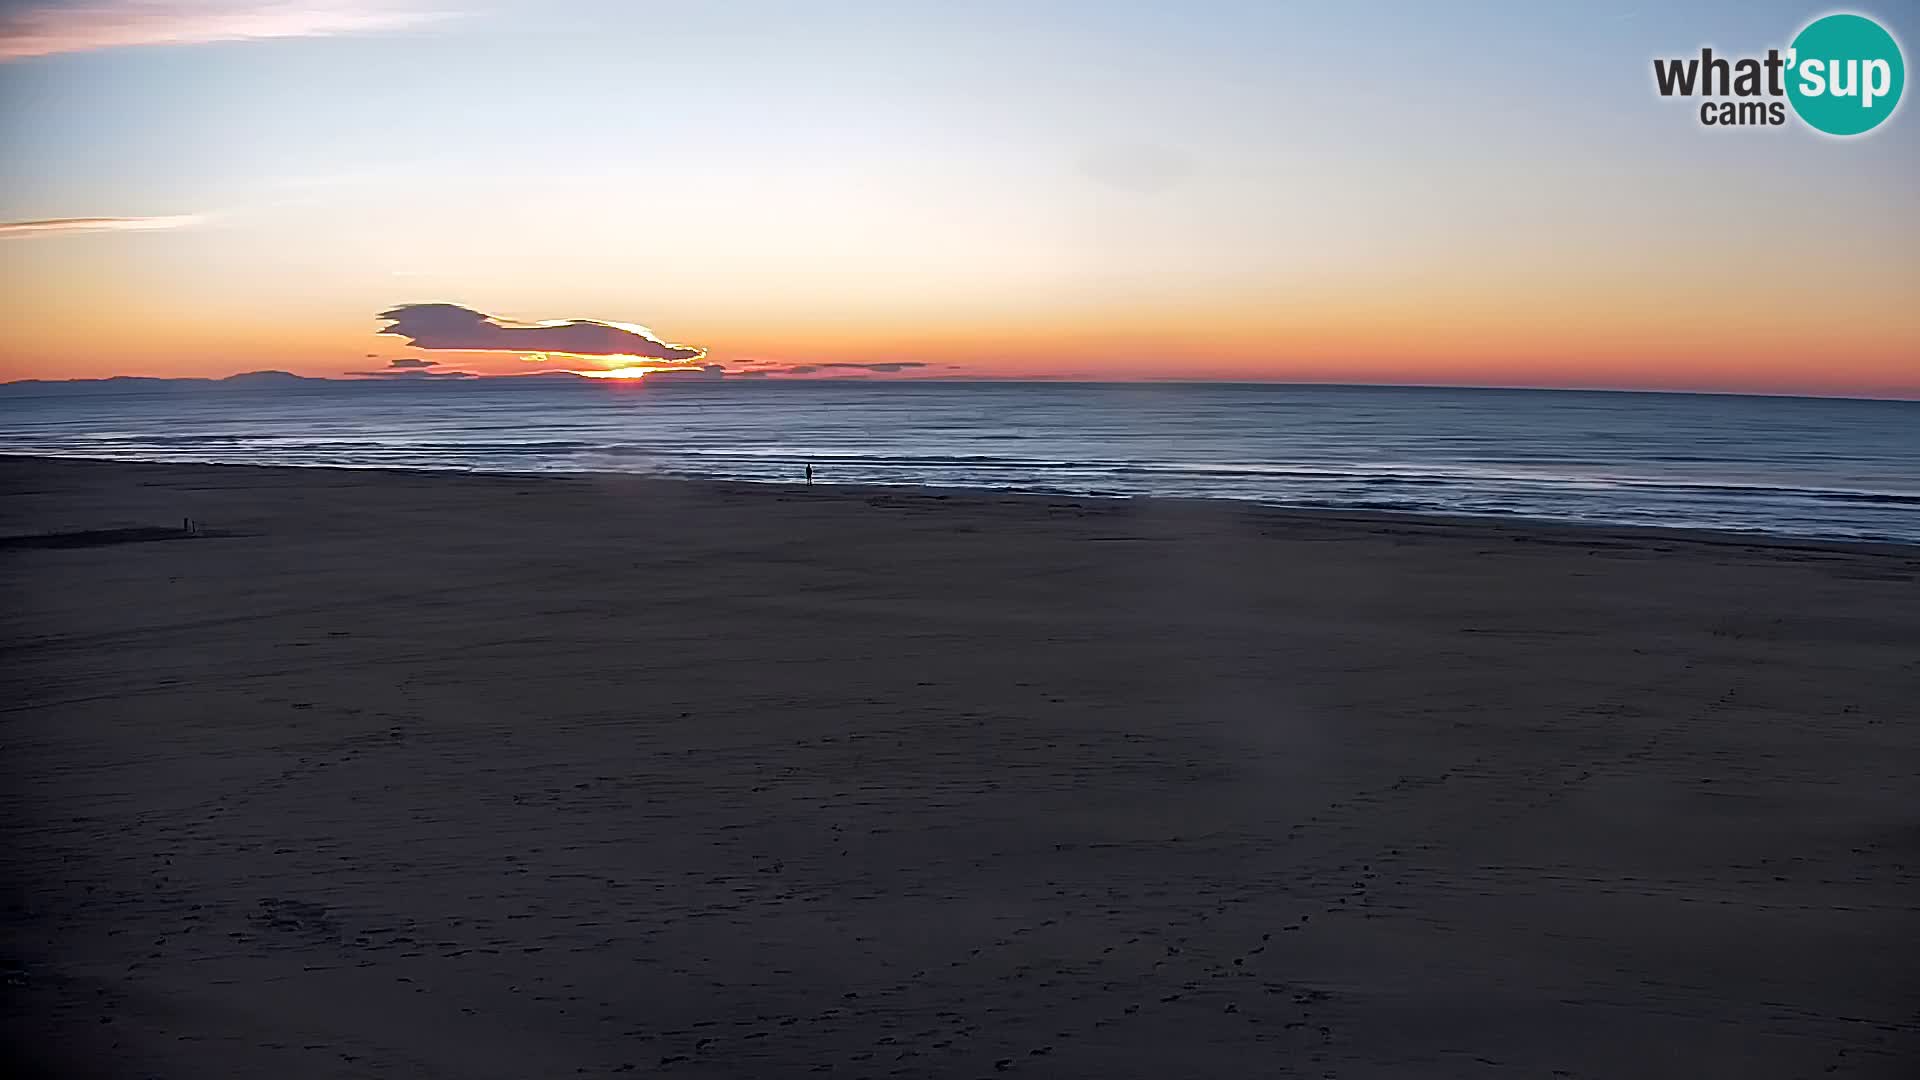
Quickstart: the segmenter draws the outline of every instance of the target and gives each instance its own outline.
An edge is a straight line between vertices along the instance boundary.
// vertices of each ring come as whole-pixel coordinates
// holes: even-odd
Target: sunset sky
[[[1692,104],[1653,92],[1652,58],[1782,48],[1826,3],[1425,4],[822,3],[150,2],[0,3],[0,378],[452,371],[500,374],[632,366],[611,350],[662,365],[823,374],[822,364],[879,365],[878,377],[1193,378],[1701,389],[1920,397],[1920,116],[1909,101],[1876,133],[1843,141],[1788,126],[1704,129]],[[1920,10],[1906,2],[1848,8],[1879,18],[1914,53]]]

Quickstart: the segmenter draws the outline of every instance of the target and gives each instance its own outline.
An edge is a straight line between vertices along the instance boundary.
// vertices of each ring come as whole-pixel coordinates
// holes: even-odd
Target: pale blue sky
[[[425,173],[457,182],[463,169],[523,177],[576,168],[665,169],[687,155],[738,167],[782,155],[915,152],[1007,156],[1009,167],[1026,168],[1078,143],[1168,144],[1196,157],[1285,159],[1302,146],[1337,152],[1349,171],[1368,163],[1542,161],[1548,148],[1577,163],[1626,154],[1638,165],[1736,180],[1748,170],[1815,172],[1828,165],[1804,145],[1698,128],[1648,90],[1650,57],[1684,54],[1707,42],[1734,54],[1781,44],[1820,5],[1745,3],[1611,5],[1473,4],[682,4],[489,4],[420,28],[338,37],[121,49],[0,64],[7,217],[64,216],[78,205],[152,214],[272,198],[272,186],[390,172]],[[1848,148],[1847,168],[1830,170],[1826,182],[1894,186],[1920,146],[1920,125],[1900,124]],[[1876,12],[1906,40],[1914,36],[1912,5]]]

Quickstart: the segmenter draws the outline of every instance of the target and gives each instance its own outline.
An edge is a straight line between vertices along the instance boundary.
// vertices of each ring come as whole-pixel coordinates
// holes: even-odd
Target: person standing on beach
[[[813,482],[813,466],[809,463],[805,465],[805,472],[806,482],[810,487]]]

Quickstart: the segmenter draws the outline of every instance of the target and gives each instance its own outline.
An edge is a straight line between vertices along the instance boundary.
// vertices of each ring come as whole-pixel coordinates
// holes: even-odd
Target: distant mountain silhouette
[[[209,391],[236,389],[297,391],[353,385],[375,386],[414,385],[442,380],[401,380],[366,378],[328,378],[300,376],[286,371],[269,369],[242,373],[220,378],[169,378],[138,376],[118,376],[90,379],[49,380],[39,379],[0,383],[0,393],[27,396],[78,394],[151,393]],[[448,383],[488,382],[495,385],[562,381],[584,381],[583,377],[563,371],[444,381]]]
[[[249,386],[280,386],[331,381],[331,380],[299,376],[285,371],[268,369],[235,374],[218,380],[219,383]]]
[[[0,384],[0,392],[23,392],[33,394],[159,392],[201,389],[294,388],[330,385],[338,380],[305,377],[278,370],[262,370],[238,374],[219,379],[201,378],[169,378],[138,376],[116,376],[94,379],[48,380],[25,380]]]

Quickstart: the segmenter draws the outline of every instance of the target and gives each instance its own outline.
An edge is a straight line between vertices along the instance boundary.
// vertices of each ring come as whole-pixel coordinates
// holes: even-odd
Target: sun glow
[[[671,370],[666,368],[638,367],[623,367],[611,369],[580,370],[573,373],[587,377],[609,379],[637,379],[659,370]]]

